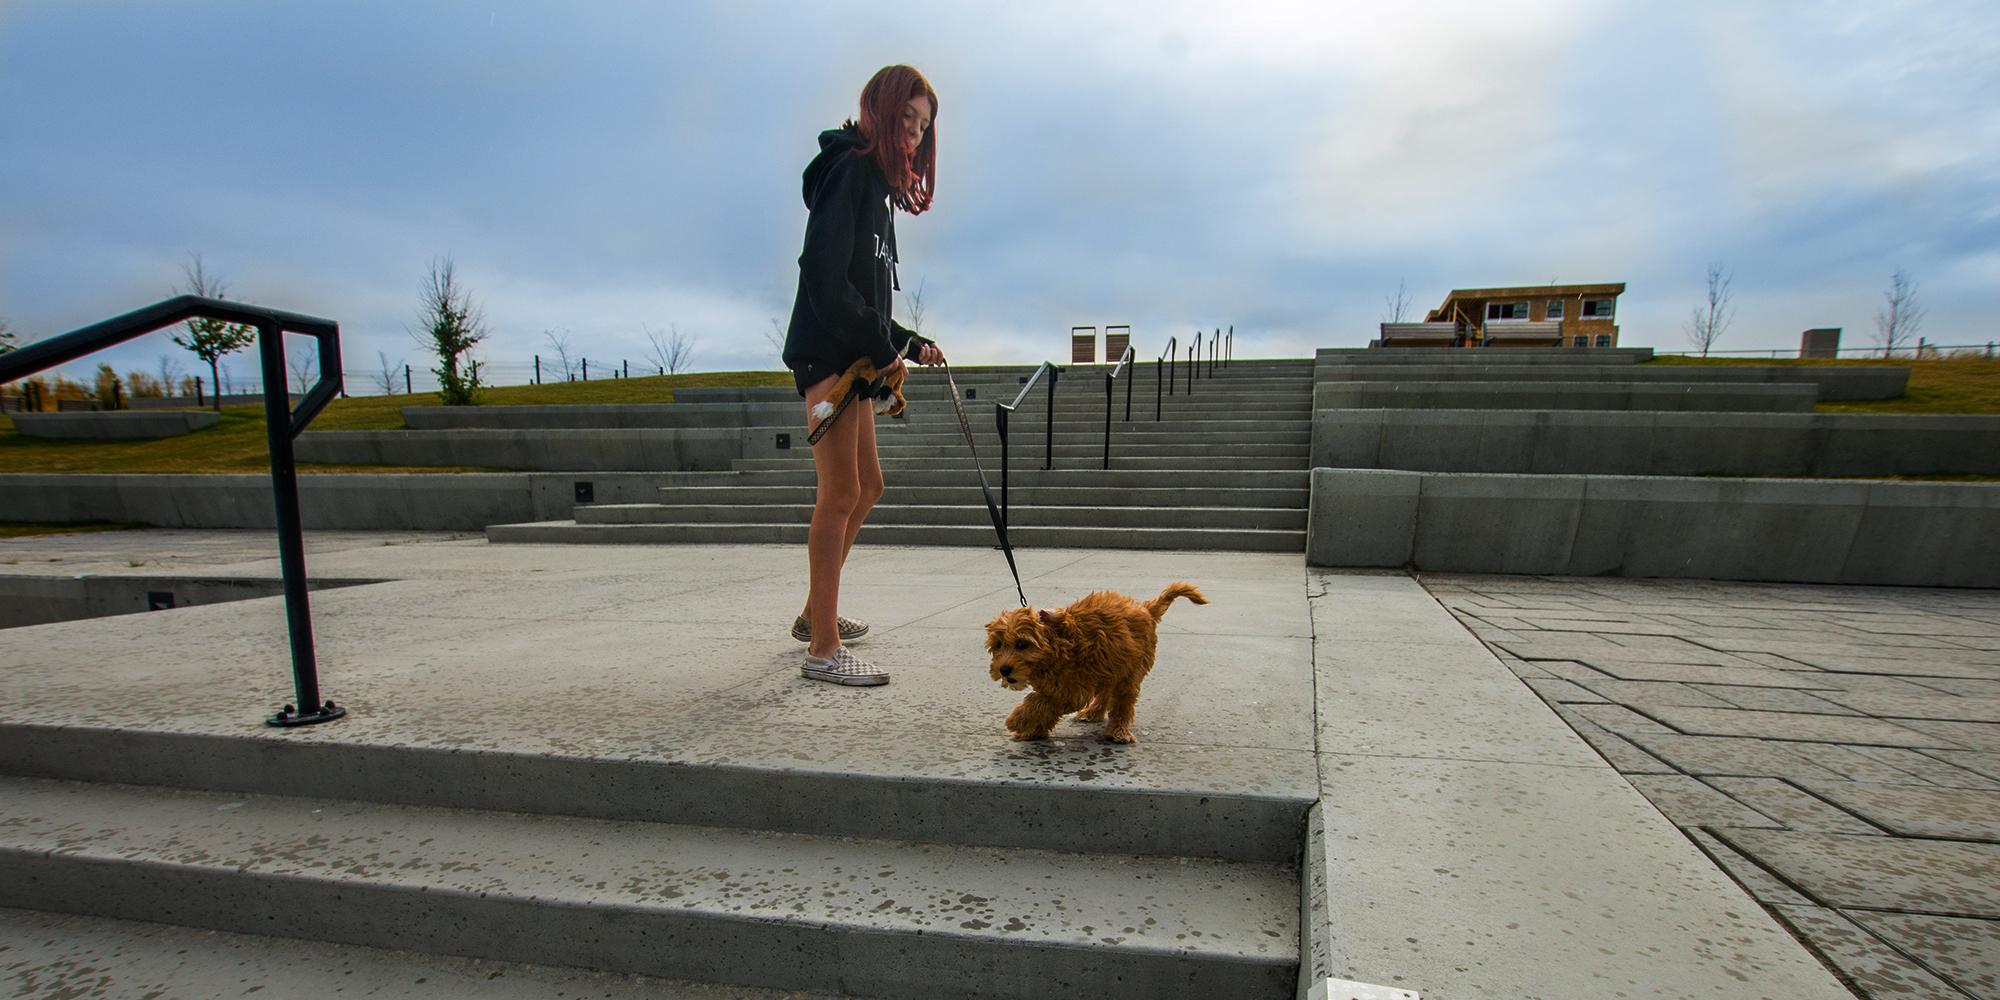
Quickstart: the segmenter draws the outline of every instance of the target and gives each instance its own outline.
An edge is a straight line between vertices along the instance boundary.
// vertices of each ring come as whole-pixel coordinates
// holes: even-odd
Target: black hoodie
[[[865,142],[857,130],[845,128],[820,133],[821,152],[810,162],[803,174],[803,197],[809,210],[796,297],[782,359],[793,372],[799,393],[829,376],[841,374],[859,358],[868,357],[878,369],[888,366],[898,354],[914,359],[926,340],[889,317],[897,257],[889,186],[871,159],[856,152]]]

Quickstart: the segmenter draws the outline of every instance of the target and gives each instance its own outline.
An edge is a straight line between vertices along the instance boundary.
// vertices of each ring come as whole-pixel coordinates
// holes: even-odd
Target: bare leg
[[[861,496],[857,455],[861,422],[849,408],[812,448],[817,480],[815,505],[808,533],[809,582],[808,608],[812,634],[808,654],[829,658],[840,645],[837,618],[840,573],[848,542],[848,526]],[[808,410],[833,386],[833,377],[808,389],[806,402]]]
[[[853,447],[854,469],[858,486],[855,502],[844,526],[838,566],[841,571],[865,520],[882,495],[885,487],[879,459],[875,429],[875,415],[869,400],[856,401],[839,419],[843,423],[852,423],[844,430],[856,433],[857,439]],[[814,636],[819,635],[811,595],[803,614],[814,623]],[[837,426],[822,437],[822,445],[841,428]],[[815,459],[817,464],[819,449],[815,446]],[[814,521],[818,520],[818,509],[816,505]]]

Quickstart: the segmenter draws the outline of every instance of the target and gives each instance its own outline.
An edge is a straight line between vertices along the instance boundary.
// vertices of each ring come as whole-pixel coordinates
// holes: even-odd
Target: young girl
[[[910,359],[929,366],[945,360],[938,346],[890,319],[897,258],[893,221],[895,208],[916,216],[929,208],[934,191],[936,94],[913,67],[898,65],[879,70],[861,92],[859,119],[819,135],[821,151],[805,169],[803,191],[809,214],[800,263],[800,279],[783,356],[810,413],[852,363],[866,356],[885,377]],[[873,408],[864,403],[843,408],[812,450],[817,479],[816,500],[808,535],[809,591],[805,610],[794,624],[791,635],[808,644],[802,672],[807,678],[849,685],[887,684],[890,675],[850,654],[844,644],[867,634],[867,624],[837,614],[841,569],[860,527],[885,489],[876,444]]]

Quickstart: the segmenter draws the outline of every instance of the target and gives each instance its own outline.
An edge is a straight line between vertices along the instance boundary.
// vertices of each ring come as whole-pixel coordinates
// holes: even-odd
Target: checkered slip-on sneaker
[[[888,684],[890,675],[871,664],[858,659],[841,646],[831,658],[820,658],[807,654],[801,673],[806,678],[850,686],[871,686]]]
[[[843,643],[853,642],[867,635],[870,628],[866,623],[843,616],[837,616],[840,639]],[[791,631],[792,637],[797,641],[810,643],[811,639],[811,626],[807,618],[802,615],[796,619]]]

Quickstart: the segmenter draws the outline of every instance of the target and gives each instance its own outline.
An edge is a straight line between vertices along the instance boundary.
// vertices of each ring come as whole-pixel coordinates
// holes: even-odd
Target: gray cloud
[[[52,334],[161,297],[195,250],[245,298],[339,319],[351,360],[420,355],[406,333],[426,263],[448,253],[489,315],[492,362],[523,367],[555,327],[593,357],[642,357],[642,324],[697,334],[703,368],[773,367],[767,319],[788,313],[804,216],[797,181],[819,131],[849,114],[861,82],[884,62],[913,61],[940,87],[940,199],[933,214],[901,221],[907,286],[925,282],[930,326],[962,360],[1022,361],[1062,354],[1069,324],[1129,322],[1143,352],[1174,335],[1234,323],[1245,354],[1364,343],[1399,278],[1423,308],[1457,285],[1624,279],[1632,290],[1620,313],[1628,341],[1674,348],[1708,259],[1735,263],[1743,318],[1724,346],[1788,348],[1806,325],[1844,325],[1855,342],[1891,269],[1909,266],[1925,284],[1932,340],[1985,340],[1995,300],[2000,19],[1975,3],[1649,7],[1550,0],[1531,13],[1464,2],[1365,12],[1318,4],[1030,4],[974,9],[910,4],[584,5],[575,9],[492,3],[275,5],[210,1],[168,5],[16,3],[0,22],[0,312],[17,330]],[[120,368],[149,363],[157,344],[113,355]]]

